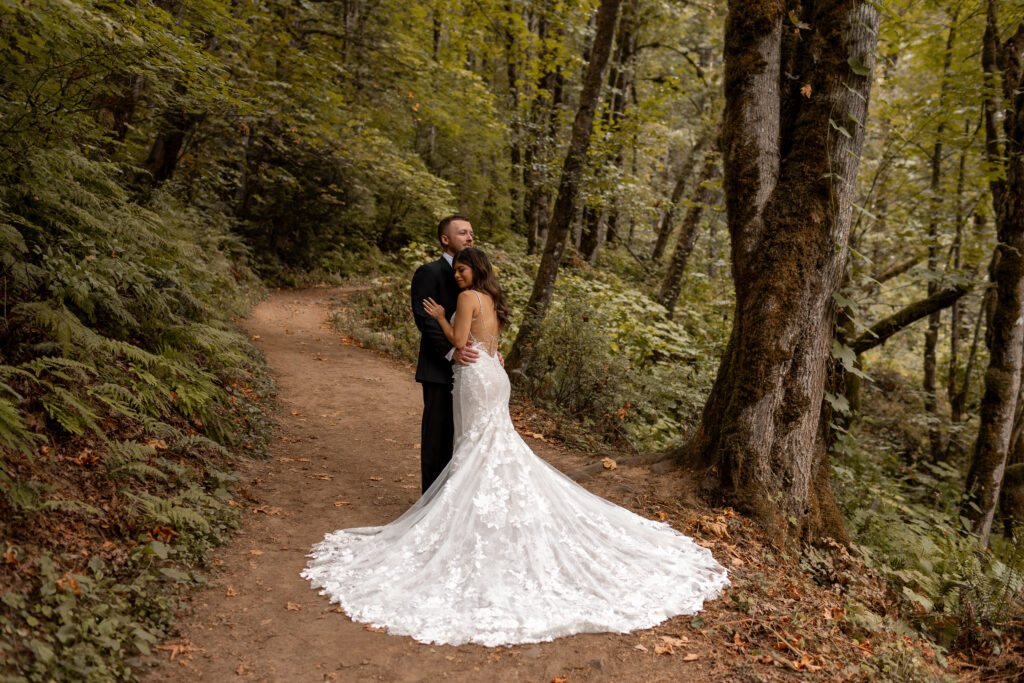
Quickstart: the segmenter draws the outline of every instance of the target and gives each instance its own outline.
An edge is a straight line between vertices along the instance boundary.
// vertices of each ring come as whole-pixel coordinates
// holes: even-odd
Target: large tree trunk
[[[715,203],[717,192],[708,185],[718,177],[717,149],[713,146],[706,156],[692,196],[692,202],[684,217],[673,253],[660,288],[658,300],[667,310],[667,315],[671,320],[681,288],[684,274],[689,257],[695,245],[701,218],[705,207]]]
[[[691,440],[679,450],[685,462],[701,469],[708,493],[756,518],[780,546],[801,539],[848,538],[831,490],[829,453],[825,449],[828,412],[823,400],[835,315],[833,299],[847,260],[852,201],[863,137],[880,14],[865,0],[835,0],[807,5],[794,16],[809,27],[794,36],[786,6],[779,2],[730,0],[725,35],[725,109],[721,140],[725,197],[736,297],[732,332],[700,424]],[[791,80],[786,74],[799,74],[802,80]]]
[[[610,53],[618,11],[622,0],[601,0],[596,19],[596,32],[575,118],[543,255],[531,295],[524,311],[524,318],[506,363],[509,372],[523,372],[527,369],[533,343],[537,340],[547,310],[575,212],[580,180],[593,126],[596,107],[600,93],[604,72]]]
[[[964,508],[983,547],[987,544],[1004,474],[1021,379],[1022,356],[1024,352],[1024,171],[1024,98],[1021,57],[1024,46],[1024,21],[1013,36],[1002,44],[998,34],[998,0],[987,0],[987,22],[982,52],[982,63],[991,95],[985,104],[988,162],[1005,167],[1005,178],[991,181],[997,236],[997,244],[990,271],[995,293],[994,309],[986,335],[990,359],[984,380],[984,394],[981,402],[979,432],[967,481],[968,505]],[[997,126],[1001,108],[1006,148],[1000,143]],[[1002,72],[1002,99],[996,95],[997,76]]]

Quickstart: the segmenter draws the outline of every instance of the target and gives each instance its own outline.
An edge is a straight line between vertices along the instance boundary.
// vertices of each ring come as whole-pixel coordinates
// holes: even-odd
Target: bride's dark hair
[[[506,329],[510,322],[510,316],[505,297],[487,256],[482,250],[472,247],[468,247],[459,251],[454,258],[453,263],[463,263],[469,266],[473,273],[473,281],[472,288],[485,292],[492,298],[499,323],[500,329]]]

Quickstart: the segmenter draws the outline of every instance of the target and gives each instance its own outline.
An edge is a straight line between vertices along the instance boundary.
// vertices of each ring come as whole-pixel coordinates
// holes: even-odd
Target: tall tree
[[[997,168],[990,184],[998,239],[990,268],[990,278],[994,286],[995,299],[986,334],[990,360],[984,379],[984,394],[981,402],[979,432],[967,481],[968,504],[964,510],[983,546],[987,544],[1005,470],[1021,381],[1022,357],[1024,353],[1024,252],[1024,92],[1022,80],[1022,51],[1024,47],[1024,22],[1019,23],[1015,34],[1005,41],[1001,41],[998,22],[999,0],[988,0],[986,29],[983,37],[982,62],[987,88],[984,110],[988,162]],[[1003,125],[1003,136],[998,135],[1000,118]]]
[[[939,227],[942,204],[941,193],[943,149],[946,122],[945,117],[945,106],[950,85],[949,74],[956,35],[959,10],[959,5],[954,10],[950,19],[944,55],[938,109],[938,122],[930,162],[930,188],[931,194],[928,233],[928,269],[932,276],[927,285],[928,296],[935,295],[941,287],[937,279],[939,256]],[[938,426],[936,379],[937,362],[936,350],[941,320],[941,311],[936,311],[929,316],[924,345],[923,372],[924,407],[932,418],[929,433],[931,455],[933,460],[939,460],[942,454],[941,432]]]
[[[539,335],[545,314],[550,304],[551,296],[574,216],[580,180],[589,144],[605,68],[610,55],[615,27],[621,0],[601,0],[596,19],[596,30],[567,153],[564,162],[557,196],[540,265],[529,300],[524,311],[524,318],[506,363],[510,371],[524,371],[529,361],[529,351]]]
[[[725,107],[721,140],[724,189],[736,299],[732,331],[699,427],[678,454],[701,471],[708,492],[750,514],[762,524],[777,543],[830,536],[844,540],[848,537],[831,490],[829,456],[825,446],[828,421],[823,399],[835,317],[833,298],[846,264],[853,195],[863,141],[879,17],[874,5],[863,0],[829,0],[791,8],[780,2],[730,0],[725,35]]]

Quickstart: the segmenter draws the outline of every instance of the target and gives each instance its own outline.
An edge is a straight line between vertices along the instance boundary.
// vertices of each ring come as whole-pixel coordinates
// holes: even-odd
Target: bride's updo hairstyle
[[[472,247],[468,247],[459,251],[454,258],[453,263],[462,263],[469,266],[473,274],[473,281],[472,288],[487,293],[492,299],[500,328],[506,330],[510,321],[509,312],[505,297],[487,256],[482,250]]]

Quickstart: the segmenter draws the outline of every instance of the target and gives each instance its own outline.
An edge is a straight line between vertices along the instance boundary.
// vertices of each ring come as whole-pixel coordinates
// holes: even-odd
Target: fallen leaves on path
[[[348,501],[335,501],[334,504],[335,507],[349,506],[353,505],[353,503]]]
[[[280,515],[282,514],[282,508],[278,506],[261,505],[257,507],[252,508],[252,512],[255,513],[261,512],[269,516]]]
[[[333,479],[333,475],[325,472],[322,472],[311,475],[310,474],[311,478],[328,481]]]
[[[604,457],[601,462],[604,468],[608,470],[613,470],[617,469],[617,464],[615,460],[609,457]]]
[[[302,605],[298,603],[287,602],[285,606],[286,610],[293,611],[299,611],[302,609]]]
[[[230,586],[228,586],[226,590],[225,595],[228,597],[234,597],[238,596],[238,591],[234,588]]]

